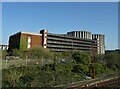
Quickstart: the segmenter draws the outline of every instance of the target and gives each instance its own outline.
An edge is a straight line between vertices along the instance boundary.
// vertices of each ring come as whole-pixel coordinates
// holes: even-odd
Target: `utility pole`
[[[92,75],[93,73],[92,78],[95,79],[95,71],[94,58],[94,47],[92,43]]]

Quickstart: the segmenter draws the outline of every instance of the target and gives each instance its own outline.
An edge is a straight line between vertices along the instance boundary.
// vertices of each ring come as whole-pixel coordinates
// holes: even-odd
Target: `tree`
[[[72,56],[73,60],[74,59],[77,64],[82,63],[86,65],[92,62],[91,61],[91,60],[89,55],[84,53],[82,53],[78,51],[76,52],[74,52]]]
[[[74,66],[72,70],[73,72],[78,73],[87,74],[89,71],[89,69],[87,65],[81,64],[78,64],[74,65]]]
[[[25,51],[26,56],[28,56],[28,58],[34,59],[38,59],[43,57],[47,59],[51,57],[52,57],[52,53],[51,55],[49,50],[42,47],[33,47],[35,48],[31,48],[26,50]]]
[[[65,51],[60,54],[62,54],[62,58],[67,60],[68,61],[72,61],[72,51]]]
[[[110,68],[112,68],[114,66],[119,65],[118,62],[119,64],[118,59],[118,53],[116,52],[113,52],[105,54],[105,57],[104,58],[106,62],[106,65]]]
[[[105,54],[95,54],[94,57],[95,63],[100,63],[105,64],[106,63],[105,58],[104,59]]]
[[[104,72],[104,68],[102,64],[98,63],[95,63],[95,70],[96,74],[100,75],[101,74]]]

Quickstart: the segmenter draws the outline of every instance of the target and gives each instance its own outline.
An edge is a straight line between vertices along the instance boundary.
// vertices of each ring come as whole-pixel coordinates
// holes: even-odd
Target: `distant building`
[[[32,48],[36,46],[41,46],[45,48],[47,48],[52,51],[58,51],[58,52],[62,51],[79,50],[83,51],[87,51],[91,52],[92,51],[92,47],[94,47],[94,50],[99,54],[103,53],[98,51],[98,43],[97,45],[98,40],[94,39],[92,39],[92,37],[91,32],[81,31],[66,32],[68,33],[66,34],[57,34],[49,33],[47,32],[49,31],[44,29],[39,32],[41,33],[35,33],[23,32],[19,32],[15,34],[10,36],[9,41],[9,51],[10,51],[15,48],[19,49],[17,50],[23,49]]]
[[[97,48],[98,54],[105,54],[105,35],[101,34],[92,34],[92,39],[96,39],[97,43]]]
[[[70,36],[76,37],[79,38],[88,39],[92,39],[92,35],[91,32],[83,31],[70,31],[72,32],[67,32],[67,35]]]
[[[120,49],[115,49],[113,50],[107,50],[106,49],[105,54],[112,53],[120,53]]]
[[[8,50],[8,45],[0,45],[0,50]]]

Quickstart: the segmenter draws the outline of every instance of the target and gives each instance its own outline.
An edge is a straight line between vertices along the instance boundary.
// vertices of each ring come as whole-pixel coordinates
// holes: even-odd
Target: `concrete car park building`
[[[96,39],[97,41],[97,53],[100,54],[105,54],[105,35],[101,34],[92,34],[92,39]]]
[[[95,49],[93,50],[96,50],[97,44],[96,46],[96,41],[91,39],[86,39],[74,37],[69,36],[65,35],[55,34],[50,34],[50,32],[47,36],[47,48],[54,51],[65,51],[76,50],[87,51],[91,51],[93,45]]]
[[[88,51],[92,51],[92,47],[94,47],[94,50],[98,52],[98,48],[97,45],[98,47],[97,41],[94,37],[94,39],[92,39],[92,35],[91,32],[81,31],[66,32],[68,33],[66,34],[59,34],[49,33],[47,32],[49,31],[44,29],[39,32],[41,33],[35,33],[23,32],[19,32],[10,36],[9,41],[9,51],[10,51],[15,48],[19,49],[23,49],[32,48],[36,46],[41,46],[45,48],[47,48],[52,51],[58,51],[56,52],[66,51],[75,50]]]

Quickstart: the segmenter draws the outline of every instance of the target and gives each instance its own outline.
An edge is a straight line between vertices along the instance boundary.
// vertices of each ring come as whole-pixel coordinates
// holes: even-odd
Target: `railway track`
[[[105,88],[110,89],[108,88],[112,89],[110,88],[115,89],[120,89],[120,78],[118,74],[116,75],[112,75],[110,76],[97,79],[95,79],[88,81],[82,82],[75,84],[72,85],[67,88],[68,89],[91,89],[95,88],[102,89],[104,88],[107,89]]]

